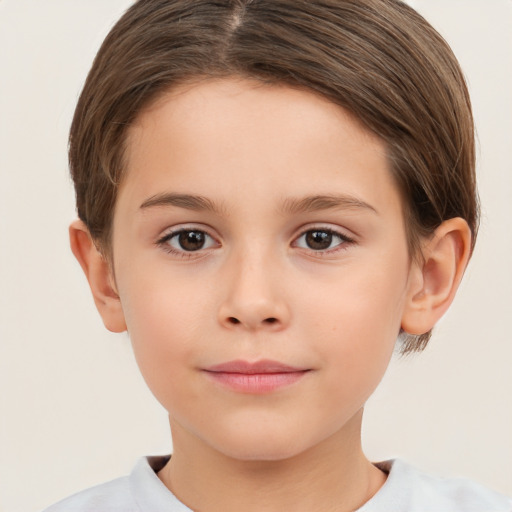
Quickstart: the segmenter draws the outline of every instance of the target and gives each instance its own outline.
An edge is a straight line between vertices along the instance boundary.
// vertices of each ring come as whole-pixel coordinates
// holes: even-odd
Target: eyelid
[[[171,254],[186,258],[200,257],[210,250],[221,245],[217,237],[212,234],[210,228],[204,225],[190,224],[185,224],[170,227],[163,231],[154,244]],[[298,248],[311,254],[319,256],[332,254],[338,251],[346,249],[357,242],[356,236],[347,234],[347,230],[340,227],[327,224],[316,223],[310,225],[302,226],[296,235],[292,239],[291,245],[297,247],[295,244],[298,240],[309,232],[317,230],[327,232],[341,239],[340,243],[331,248],[317,250],[303,247]],[[196,231],[201,232],[214,241],[213,246],[199,249],[196,251],[179,250],[171,246],[168,241],[178,234],[187,231]]]
[[[169,226],[162,230],[161,230],[159,235],[157,235],[157,242],[164,239],[181,232],[186,231],[199,231],[205,233],[214,239],[218,238],[212,234],[212,228],[208,225],[197,223],[186,223]]]
[[[324,231],[340,238],[341,242],[332,248],[330,248],[323,250],[316,250],[308,248],[299,247],[299,248],[310,253],[317,255],[332,254],[340,250],[346,249],[347,247],[356,243],[356,238],[352,235],[348,235],[344,229],[325,224],[314,224],[307,226],[303,226],[297,235],[292,239],[292,246],[303,236],[312,231]]]
[[[216,246],[220,246],[220,243],[215,236],[213,236],[208,228],[203,225],[202,226],[194,225],[188,225],[181,225],[170,227],[163,231],[158,237],[154,244],[163,249],[167,253],[184,258],[197,258],[204,255],[207,252]],[[168,242],[173,238],[181,233],[190,231],[194,231],[203,233],[212,240],[215,241],[213,245],[208,247],[199,249],[195,251],[191,251],[181,250],[171,246]]]

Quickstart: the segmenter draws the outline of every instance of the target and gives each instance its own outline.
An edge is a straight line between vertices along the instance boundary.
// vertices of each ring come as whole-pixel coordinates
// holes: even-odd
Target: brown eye
[[[318,252],[325,251],[331,251],[346,245],[353,243],[353,240],[346,236],[336,231],[329,229],[319,229],[311,229],[302,233],[303,234],[294,241],[293,246]]]
[[[205,244],[205,233],[200,231],[183,231],[178,234],[178,241],[180,246],[183,250],[190,251],[195,251],[203,248]]]
[[[305,235],[305,242],[308,248],[315,250],[323,250],[327,249],[331,246],[333,238],[333,234],[331,232],[318,230],[308,231]]]
[[[161,245],[167,246],[169,250],[176,252],[193,252],[209,248],[215,245],[214,239],[204,231],[191,229],[184,229],[171,233],[163,237],[158,243]]]

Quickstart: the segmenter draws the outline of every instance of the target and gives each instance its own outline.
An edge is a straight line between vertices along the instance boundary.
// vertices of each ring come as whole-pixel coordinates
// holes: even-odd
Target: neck
[[[362,410],[343,429],[306,451],[282,460],[242,460],[227,456],[216,450],[171,421],[174,450],[171,460],[159,473],[160,479],[179,499],[193,510],[209,512],[253,511],[268,512],[291,510],[298,512],[315,510],[342,512],[357,509],[372,497],[384,483],[386,476],[368,461],[362,452],[360,438]]]

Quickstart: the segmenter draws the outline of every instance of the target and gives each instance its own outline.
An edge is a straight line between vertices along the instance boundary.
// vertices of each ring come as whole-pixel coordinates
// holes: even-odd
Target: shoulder
[[[388,473],[388,478],[385,484],[380,490],[366,505],[361,508],[359,512],[374,512],[391,509],[400,512],[430,512],[434,510],[438,512],[512,512],[512,503],[511,499],[470,480],[461,478],[442,478],[426,474],[400,460],[391,460],[376,465]]]
[[[138,510],[132,498],[129,483],[129,477],[125,476],[93,487],[73,495],[47,508],[42,512],[88,512],[92,511],[105,512],[134,512]]]
[[[78,493],[67,498],[44,510],[43,512],[139,512],[149,510],[156,512],[164,511],[169,512],[190,512],[188,508],[181,504],[159,479],[156,473],[168,462],[169,456],[163,457],[144,457],[138,461],[130,475],[113,480]]]

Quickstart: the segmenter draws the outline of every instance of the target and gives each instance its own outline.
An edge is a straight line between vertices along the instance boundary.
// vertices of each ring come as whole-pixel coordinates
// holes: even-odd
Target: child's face
[[[169,412],[175,440],[185,439],[240,459],[277,459],[296,455],[333,436],[346,436],[359,426],[362,407],[383,376],[395,344],[409,290],[411,268],[399,194],[390,173],[383,143],[365,131],[344,110],[308,92],[238,80],[210,81],[166,96],[140,117],[129,133],[126,176],[116,204],[113,234],[113,265],[123,313],[140,368],[151,390]],[[267,362],[258,371],[278,374],[239,375],[247,371],[237,363],[219,366],[232,362]]]

